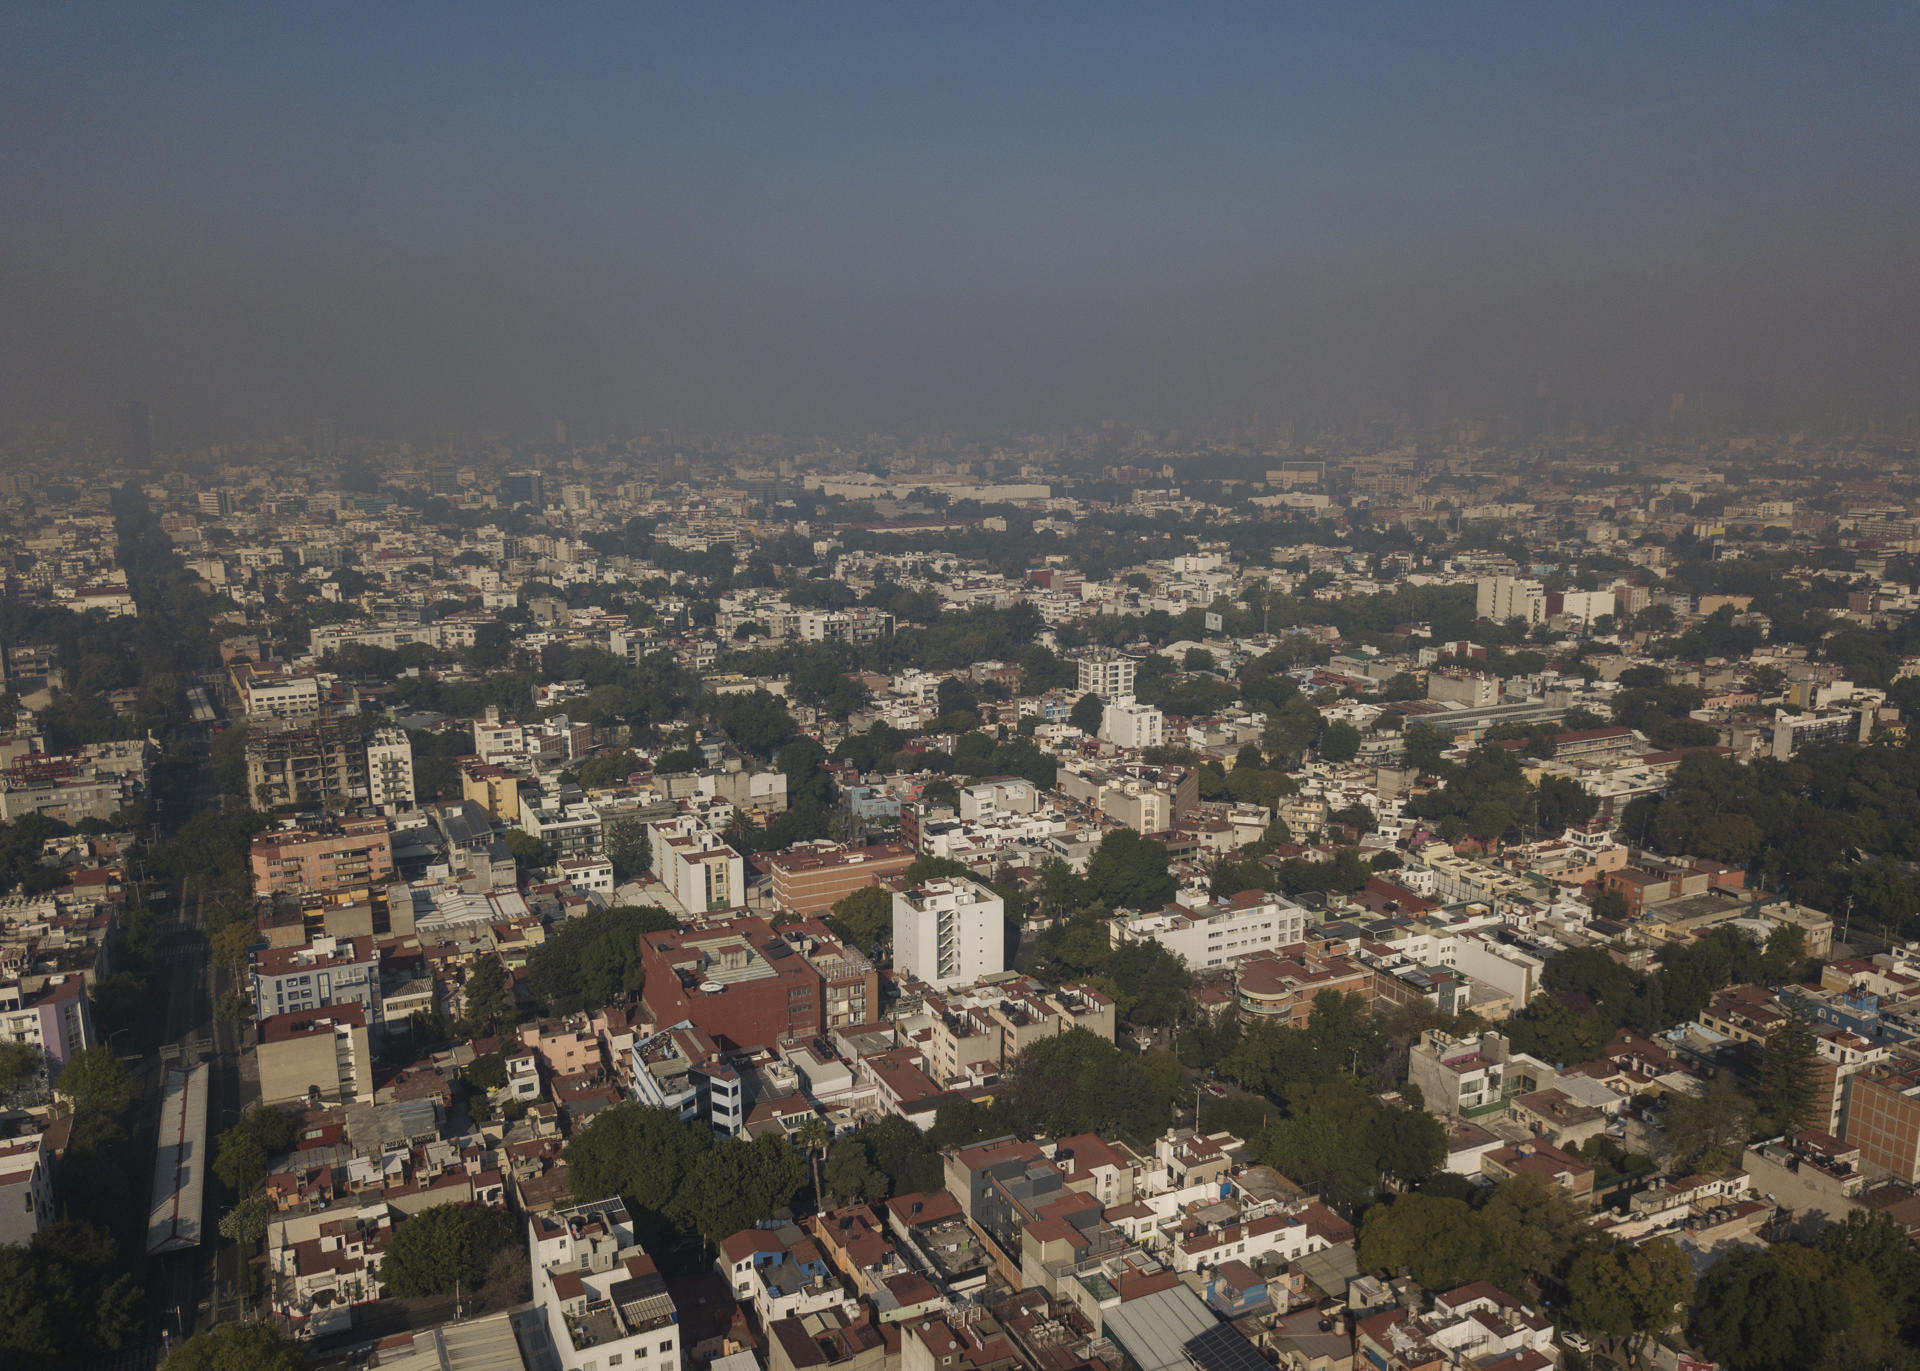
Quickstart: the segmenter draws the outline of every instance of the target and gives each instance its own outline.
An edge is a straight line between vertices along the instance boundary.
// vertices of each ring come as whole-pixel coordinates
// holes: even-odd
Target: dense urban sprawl
[[[90,1367],[123,1352],[178,1369],[336,1364],[709,1371],[1523,1371],[1625,1362],[1752,1369],[1905,1366],[1920,1310],[1920,758],[1920,490],[1911,450],[1800,439],[1518,442],[1466,425],[1449,442],[1175,446],[1116,428],[1062,440],[567,444],[453,452],[306,440],[155,458],[143,407],[125,405],[106,451],[42,430],[0,488],[0,1361]]]

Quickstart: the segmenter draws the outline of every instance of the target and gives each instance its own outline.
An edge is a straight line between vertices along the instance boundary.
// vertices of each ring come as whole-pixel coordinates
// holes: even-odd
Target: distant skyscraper
[[[543,474],[537,471],[511,473],[502,478],[500,490],[502,500],[509,505],[527,504],[539,508],[544,508],[544,489]]]
[[[555,444],[563,447],[568,444],[568,429],[567,420],[563,417],[555,419]]]
[[[114,407],[114,442],[113,453],[116,464],[134,470],[145,470],[151,463],[150,415],[147,403],[139,401],[124,401]]]

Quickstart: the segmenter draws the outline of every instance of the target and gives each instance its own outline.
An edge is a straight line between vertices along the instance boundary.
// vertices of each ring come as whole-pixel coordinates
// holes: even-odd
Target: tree
[[[806,1154],[811,1169],[814,1192],[817,1202],[821,1194],[820,1162],[832,1139],[832,1131],[823,1119],[813,1116],[805,1120],[794,1134],[794,1143]]]
[[[712,710],[714,722],[741,751],[763,757],[770,757],[796,736],[797,728],[783,703],[763,688],[752,692],[718,697]]]
[[[1589,902],[1593,918],[1623,923],[1629,917],[1630,910],[1626,897],[1619,890],[1609,887],[1596,893]]]
[[[1902,1325],[1909,1324],[1920,1301],[1920,1249],[1916,1249],[1903,1227],[1884,1211],[1850,1210],[1843,1221],[1830,1224],[1819,1233],[1814,1245],[1835,1262],[1851,1264],[1871,1274],[1881,1294]]]
[[[1722,1170],[1736,1161],[1738,1150],[1751,1133],[1756,1109],[1730,1072],[1724,1070],[1709,1079],[1698,1094],[1676,1093],[1668,1097],[1664,1121],[1667,1138],[1676,1164],[1692,1169]]]
[[[1117,1004],[1121,1017],[1131,1023],[1160,1026],[1182,1022],[1191,1009],[1191,977],[1182,959],[1154,941],[1132,941],[1113,951],[1107,962],[1107,972],[1118,992]]]
[[[1782,923],[1773,928],[1769,934],[1762,957],[1763,974],[1767,984],[1778,985],[1790,979],[1806,959],[1806,932],[1796,924]]]
[[[836,902],[826,917],[828,925],[852,947],[864,952],[871,949],[891,933],[892,897],[886,889],[877,885],[869,885],[854,891]]]
[[[190,1338],[173,1349],[162,1364],[162,1371],[302,1371],[304,1356],[302,1345],[288,1339],[276,1326],[266,1323],[223,1323]]]
[[[824,1177],[826,1193],[834,1202],[842,1204],[880,1201],[889,1197],[891,1188],[887,1176],[872,1161],[866,1146],[856,1139],[850,1138],[834,1143],[829,1154]]]
[[[835,797],[832,777],[825,765],[828,759],[825,749],[812,738],[802,738],[781,749],[775,758],[775,769],[786,777],[788,803],[793,805],[810,798],[824,805],[831,805]]]
[[[535,998],[551,1012],[563,1014],[597,1008],[639,993],[645,984],[640,941],[647,934],[676,928],[674,916],[654,907],[614,906],[579,918],[560,921],[528,960],[528,984]]]
[[[955,879],[972,879],[972,872],[964,864],[952,859],[933,856],[921,856],[909,865],[902,876],[905,887],[910,888],[930,880]]]
[[[564,1151],[573,1197],[584,1202],[619,1195],[626,1203],[638,1223],[648,1225],[654,1237],[673,1239],[686,1189],[700,1156],[713,1145],[711,1137],[671,1112],[629,1102],[596,1114],[568,1143]]]
[[[1693,1292],[1693,1275],[1688,1259],[1671,1239],[1663,1236],[1638,1246],[1623,1244],[1609,1247],[1596,1240],[1576,1253],[1565,1278],[1569,1297],[1568,1316],[1577,1326],[1606,1338],[1636,1356],[1646,1341],[1670,1328]]]
[[[1121,906],[1138,910],[1159,909],[1172,899],[1178,885],[1169,871],[1166,846],[1129,828],[1114,829],[1104,836],[1090,859],[1085,878],[1093,898],[1109,908]]]
[[[1428,1289],[1447,1290],[1476,1278],[1486,1264],[1482,1236],[1470,1207],[1462,1200],[1432,1197],[1416,1192],[1399,1196],[1390,1203],[1369,1208],[1361,1224],[1357,1256],[1368,1268],[1391,1274],[1406,1273]]]
[[[1527,1281],[1546,1279],[1559,1271],[1587,1233],[1590,1214],[1579,1207],[1562,1188],[1531,1175],[1504,1180],[1484,1199],[1476,1215],[1485,1236],[1488,1278],[1506,1290],[1522,1289]]]
[[[1805,1015],[1795,1007],[1763,1047],[1760,1075],[1760,1100],[1762,1109],[1774,1130],[1789,1135],[1823,1121],[1818,1074],[1818,1050],[1812,1028]]]
[[[428,1208],[396,1226],[381,1265],[380,1280],[390,1294],[403,1297],[453,1293],[457,1283],[469,1289],[481,1285],[496,1254],[516,1241],[519,1229],[512,1216],[504,1210],[474,1204],[445,1204]]]
[[[34,1079],[43,1066],[43,1058],[39,1050],[28,1044],[10,1041],[0,1042],[0,1095],[19,1089]]]
[[[249,921],[230,923],[216,930],[209,939],[213,961],[233,974],[242,971],[247,967],[249,946],[259,937],[253,924]]]
[[[1320,738],[1319,751],[1322,758],[1328,762],[1341,763],[1351,761],[1357,756],[1361,740],[1359,730],[1353,725],[1343,720],[1337,720],[1326,727]]]
[[[34,1235],[29,1243],[0,1245],[0,1365],[41,1366],[92,1356],[122,1347],[138,1331],[141,1292],[125,1274],[111,1235],[104,1227],[65,1218]]]
[[[273,1201],[263,1193],[244,1197],[219,1220],[219,1230],[222,1235],[242,1246],[249,1254],[265,1236],[271,1219],[276,1210]]]
[[[492,1036],[513,1019],[513,997],[505,969],[498,957],[490,953],[482,953],[472,964],[463,988],[462,1030],[472,1036]]]
[[[1089,736],[1097,735],[1104,717],[1104,702],[1099,695],[1092,691],[1081,695],[1070,710],[1067,722]]]
[[[485,1091],[504,1087],[508,1079],[504,1051],[496,1051],[476,1058],[462,1073],[462,1078],[470,1088]]]
[[[247,1196],[263,1181],[267,1173],[268,1157],[260,1143],[250,1133],[238,1133],[231,1129],[222,1134],[213,1160],[213,1171],[222,1182],[238,1195]]]
[[[99,1119],[117,1118],[132,1098],[132,1080],[125,1066],[106,1044],[81,1049],[69,1057],[56,1082],[57,1093],[74,1101],[77,1115]]]
[[[609,820],[604,826],[603,841],[606,854],[614,866],[617,880],[630,881],[649,871],[651,862],[651,846],[646,825],[635,817],[625,816]]]
[[[1416,721],[1407,726],[1404,732],[1403,761],[1410,767],[1426,773],[1438,773],[1444,765],[1443,754],[1448,746],[1447,737],[1431,725]]]
[[[1892,1341],[1891,1313],[1869,1271],[1829,1253],[1791,1241],[1762,1249],[1740,1246],[1710,1267],[1700,1281],[1689,1329],[1705,1351],[1732,1371],[1786,1371],[1823,1366],[1840,1346],[1858,1353]],[[1874,1366],[1878,1360],[1856,1354],[1840,1360],[1842,1365]]]

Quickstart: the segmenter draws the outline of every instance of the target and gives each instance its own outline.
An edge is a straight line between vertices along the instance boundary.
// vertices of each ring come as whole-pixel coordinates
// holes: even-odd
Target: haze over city
[[[1272,425],[1410,417],[1420,422],[1535,408],[1554,428],[1653,424],[1682,393],[1736,427],[1897,428],[1915,422],[1920,17],[1911,6],[1117,6],[609,7],[567,16],[520,6],[13,6],[0,43],[0,312],[0,422],[96,421],[125,396],[145,396],[183,437],[214,442],[336,424],[371,435],[544,435],[558,413],[595,435],[653,429],[857,433],[905,426],[985,432],[1101,423]]]

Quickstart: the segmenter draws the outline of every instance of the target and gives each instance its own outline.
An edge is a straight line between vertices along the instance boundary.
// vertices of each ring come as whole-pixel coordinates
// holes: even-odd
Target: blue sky
[[[0,308],[16,325],[0,345],[0,421],[86,414],[135,393],[208,433],[274,431],[324,418],[393,431],[531,429],[556,412],[599,426],[852,427],[1274,419],[1311,402],[1390,412],[1444,393],[1450,408],[1494,407],[1537,373],[1603,418],[1670,390],[1794,392],[1811,409],[1854,404],[1913,371],[1920,11],[1911,6],[681,5],[21,6],[0,15]]]

